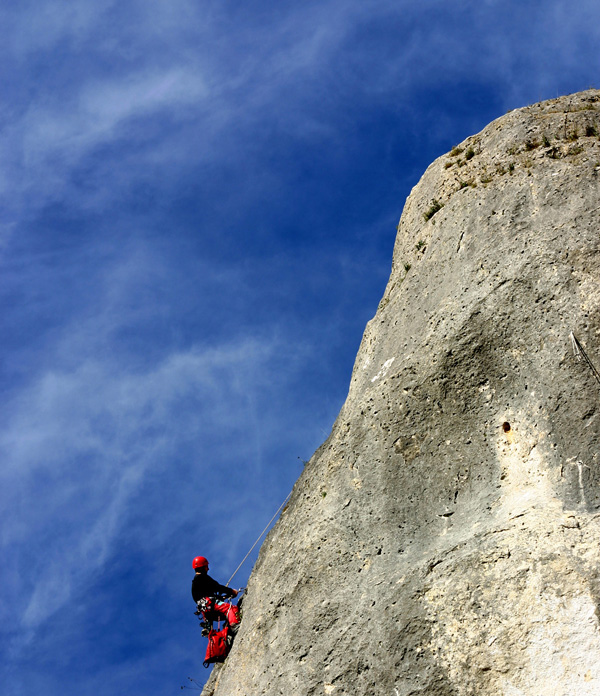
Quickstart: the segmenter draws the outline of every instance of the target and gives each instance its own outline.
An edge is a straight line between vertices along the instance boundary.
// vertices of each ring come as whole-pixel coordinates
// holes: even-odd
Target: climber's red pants
[[[220,602],[213,602],[209,611],[205,612],[205,618],[210,621],[225,619],[230,626],[236,625],[240,623],[239,608],[233,604]]]
[[[229,603],[215,603],[213,610],[217,612],[227,621],[229,625],[235,625],[240,622],[239,613],[238,607]]]

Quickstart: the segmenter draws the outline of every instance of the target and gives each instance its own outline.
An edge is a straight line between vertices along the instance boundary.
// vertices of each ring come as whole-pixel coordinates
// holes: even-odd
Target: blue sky
[[[178,693],[189,675],[202,682],[208,675],[201,665],[204,649],[190,599],[191,558],[208,555],[213,576],[225,581],[289,491],[311,453],[326,438],[347,393],[352,365],[366,322],[373,316],[389,275],[393,243],[404,200],[430,162],[507,110],[599,84],[600,6],[593,0],[557,1],[330,0],[276,3],[199,0],[99,0],[89,2],[6,0],[0,9],[0,326],[0,539],[1,543],[0,672],[3,693],[71,696]],[[243,585],[251,568],[250,560],[232,584]]]

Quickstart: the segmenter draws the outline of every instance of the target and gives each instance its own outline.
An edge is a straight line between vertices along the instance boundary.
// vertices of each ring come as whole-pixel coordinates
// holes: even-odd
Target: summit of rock
[[[242,625],[227,663],[214,669],[204,696],[351,694],[477,696],[594,696],[600,693],[600,385],[586,357],[600,369],[600,91],[591,90],[509,112],[432,163],[407,199],[399,226],[388,286],[374,318],[368,323],[355,363],[347,399],[328,438],[307,464],[281,517],[263,545],[249,583]]]

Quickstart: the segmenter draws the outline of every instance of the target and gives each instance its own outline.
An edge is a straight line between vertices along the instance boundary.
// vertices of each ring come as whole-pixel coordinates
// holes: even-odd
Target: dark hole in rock
[[[511,426],[510,423],[506,422],[505,421],[502,425],[503,431],[506,433],[510,431],[511,430]]]

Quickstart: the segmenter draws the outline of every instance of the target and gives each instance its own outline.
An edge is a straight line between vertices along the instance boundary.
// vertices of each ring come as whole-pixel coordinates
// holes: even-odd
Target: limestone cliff
[[[374,319],[368,324],[354,367],[348,397],[328,439],[305,467],[286,510],[263,546],[249,584],[242,626],[227,664],[214,670],[204,696],[310,695],[316,694],[597,696],[600,692],[600,456],[600,386],[587,363],[575,357],[569,333],[574,332],[592,361],[600,368],[600,92],[588,91],[508,113],[433,163],[407,199],[399,226],[390,280]]]

